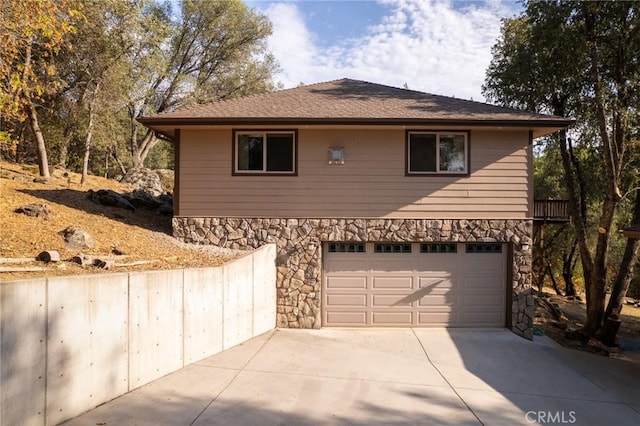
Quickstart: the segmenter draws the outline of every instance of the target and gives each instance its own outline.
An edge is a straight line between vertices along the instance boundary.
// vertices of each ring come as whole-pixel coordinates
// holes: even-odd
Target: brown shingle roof
[[[504,124],[559,127],[567,127],[572,121],[565,118],[538,114],[481,103],[349,79],[341,79],[258,95],[188,107],[142,118],[140,122],[152,128],[161,125],[214,124],[303,124],[419,124],[440,123],[472,125]]]

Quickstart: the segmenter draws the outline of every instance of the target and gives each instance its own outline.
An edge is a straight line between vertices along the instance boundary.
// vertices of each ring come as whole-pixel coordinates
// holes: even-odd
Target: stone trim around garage
[[[534,303],[531,287],[532,237],[532,220],[485,220],[379,219],[290,219],[189,217],[173,217],[173,233],[177,239],[190,243],[209,244],[232,249],[253,249],[268,243],[275,243],[277,247],[277,326],[293,328],[321,328],[322,243],[331,241],[344,242],[354,241],[417,242],[441,241],[446,242],[496,242],[509,243],[512,266],[508,279],[512,282],[511,321],[509,325],[514,333],[532,339]]]

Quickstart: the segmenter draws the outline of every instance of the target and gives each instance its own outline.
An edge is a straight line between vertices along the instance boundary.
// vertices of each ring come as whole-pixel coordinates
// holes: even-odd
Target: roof
[[[139,122],[168,136],[173,136],[173,129],[188,125],[235,125],[244,124],[269,125],[323,124],[382,125],[455,125],[478,126],[500,125],[537,128],[536,137],[567,127],[574,121],[563,117],[539,114],[482,103],[349,79],[342,79],[235,99],[185,107],[172,111],[140,118]]]

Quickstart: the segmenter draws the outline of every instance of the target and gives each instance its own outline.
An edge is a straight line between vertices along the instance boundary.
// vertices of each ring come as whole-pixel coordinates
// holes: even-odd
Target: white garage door
[[[460,327],[500,327],[505,325],[506,293],[506,247],[499,243],[336,243],[324,244],[323,279],[323,326],[437,326]]]

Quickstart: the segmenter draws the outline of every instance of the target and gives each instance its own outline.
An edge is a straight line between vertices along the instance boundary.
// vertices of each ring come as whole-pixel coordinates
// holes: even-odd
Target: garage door
[[[499,243],[335,243],[324,244],[323,279],[323,326],[436,326],[459,327],[500,327],[505,325],[506,290],[506,247]]]

